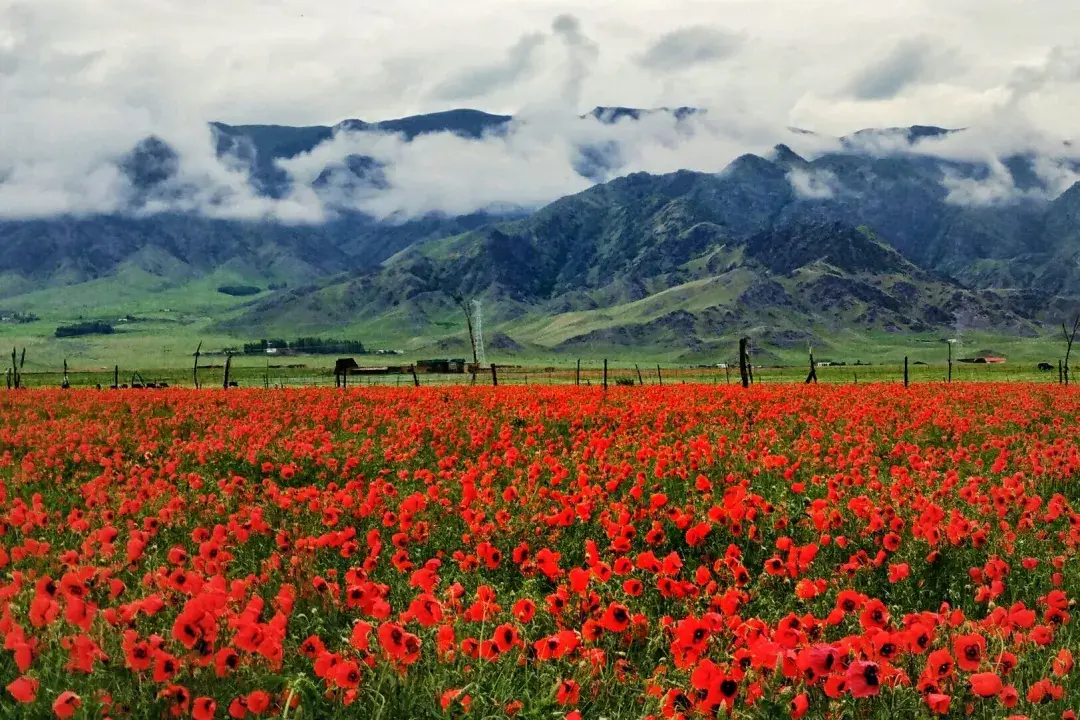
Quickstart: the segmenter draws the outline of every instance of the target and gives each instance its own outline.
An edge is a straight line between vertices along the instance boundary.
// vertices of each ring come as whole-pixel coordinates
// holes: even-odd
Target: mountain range
[[[481,299],[488,334],[506,350],[653,347],[676,348],[688,357],[705,356],[738,334],[751,333],[762,346],[828,345],[829,338],[846,331],[925,334],[962,324],[1008,335],[1038,335],[1080,304],[1080,183],[1061,192],[1050,186],[1036,153],[1019,153],[989,161],[958,160],[916,150],[918,142],[964,131],[919,126],[855,133],[813,157],[802,157],[785,144],[761,155],[743,155],[716,172],[631,173],[538,208],[490,208],[462,216],[433,215],[387,221],[346,210],[318,224],[215,219],[193,213],[128,211],[107,215],[0,221],[0,307],[54,318],[93,317],[97,309],[147,311],[160,296],[175,306],[225,284],[241,282],[260,289],[253,297],[192,302],[191,313],[208,316],[213,330],[245,337],[273,334],[354,332],[404,343],[461,349],[460,302]],[[447,132],[474,139],[509,132],[513,117],[462,110],[377,123],[350,120],[333,127],[212,126],[217,153],[243,169],[261,197],[285,198],[293,181],[278,162],[310,152],[342,131],[395,133],[410,141],[425,134]],[[161,140],[149,137],[119,162],[136,191],[134,206],[151,198],[176,175],[177,153]],[[356,155],[322,172],[314,184],[348,181],[377,189],[387,181],[378,162]],[[959,202],[956,195],[988,185],[1005,167],[1014,193],[982,202]],[[590,114],[599,122],[633,121],[652,111],[684,119],[700,111],[598,108]],[[578,172],[585,178],[602,177],[607,148],[583,147]],[[899,139],[912,150],[874,151],[875,138]]]

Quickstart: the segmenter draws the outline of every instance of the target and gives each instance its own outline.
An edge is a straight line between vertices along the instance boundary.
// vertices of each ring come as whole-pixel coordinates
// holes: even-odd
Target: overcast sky
[[[209,164],[205,122],[300,124],[333,124],[345,118],[376,120],[459,107],[501,112],[584,113],[596,105],[705,107],[740,128],[797,126],[835,135],[870,126],[927,124],[997,128],[1062,137],[1072,136],[1080,105],[1080,1],[1067,0],[562,0],[28,0],[0,0],[0,182],[0,214],[29,202],[56,209],[99,208],[120,181],[103,159],[153,132],[180,148],[192,169],[227,185],[242,181]],[[545,186],[537,197],[575,188],[571,179],[557,188]]]

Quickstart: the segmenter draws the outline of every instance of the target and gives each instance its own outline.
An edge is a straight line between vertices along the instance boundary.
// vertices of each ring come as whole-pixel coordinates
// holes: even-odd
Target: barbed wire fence
[[[739,368],[731,363],[704,366],[622,361],[615,363],[598,360],[575,361],[557,365],[497,364],[480,368],[468,367],[462,372],[429,372],[412,365],[395,370],[350,372],[344,385],[348,390],[363,387],[433,387],[463,385],[619,387],[669,386],[689,383],[738,386],[740,382]],[[86,370],[68,366],[66,372],[59,366],[56,371],[20,370],[17,389],[56,388],[147,389],[169,387],[195,388],[190,369],[128,370],[117,368]],[[822,384],[851,383],[949,383],[950,371],[948,363],[926,363],[890,363],[850,365],[814,364],[814,380]],[[230,385],[240,388],[337,388],[333,367],[271,367],[262,360],[248,365],[235,358],[230,369]],[[1062,384],[1064,373],[1048,363],[1022,365],[952,362],[951,382],[1039,382],[1049,384]],[[753,384],[802,384],[808,381],[806,364],[794,365],[753,365]],[[225,366],[206,365],[199,367],[201,387],[221,388]],[[9,369],[8,389],[16,389]]]

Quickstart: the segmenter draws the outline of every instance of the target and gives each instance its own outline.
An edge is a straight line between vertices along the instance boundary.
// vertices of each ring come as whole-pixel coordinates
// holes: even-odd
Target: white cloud
[[[698,25],[679,29],[663,35],[637,59],[641,66],[655,72],[673,72],[725,60],[737,53],[744,40],[743,36],[715,27]]]
[[[414,0],[377,4],[326,0],[229,0],[0,0],[0,217],[110,211],[123,206],[131,192],[115,163],[141,139],[156,134],[180,153],[180,175],[152,207],[193,209],[217,216],[317,221],[328,213],[327,200],[302,184],[286,200],[269,200],[255,194],[244,171],[215,159],[206,122],[331,125],[344,118],[380,119],[445,109],[474,96],[483,109],[524,116],[507,137],[472,141],[436,135],[408,145],[392,138],[341,138],[286,166],[299,177],[311,173],[317,159],[366,146],[386,164],[387,190],[340,194],[332,201],[391,216],[437,210],[454,212],[501,204],[535,205],[588,185],[574,170],[581,144],[619,148],[599,177],[631,171],[718,170],[742,152],[767,152],[775,142],[807,145],[826,141],[806,136],[792,139],[783,129],[790,125],[838,135],[864,127],[921,124],[976,128],[972,132],[919,145],[922,152],[983,158],[1032,142],[1041,158],[1038,169],[1057,188],[1075,176],[1059,161],[1060,141],[1073,131],[1080,100],[1080,64],[1073,35],[1080,24],[1080,4],[1054,0],[906,0],[868,5],[857,0],[716,0],[624,0],[618,4],[539,0],[460,0],[450,5]],[[608,126],[574,117],[597,105],[694,105],[711,109],[709,115],[681,124],[659,115]],[[948,27],[948,48],[924,33]],[[850,93],[852,78],[862,79],[861,92]],[[999,177],[993,198],[1009,185]],[[671,37],[688,41],[687,47],[672,47]]]
[[[717,118],[708,113],[679,120],[667,113],[652,113],[636,121],[628,117],[614,123],[568,115],[557,108],[537,107],[515,119],[506,132],[475,140],[444,133],[422,136],[408,142],[398,136],[372,132],[340,133],[308,154],[278,163],[301,188],[311,186],[326,166],[339,164],[350,155],[369,156],[381,164],[388,188],[331,188],[321,196],[330,206],[357,209],[382,218],[415,216],[430,212],[461,213],[501,206],[536,207],[594,184],[579,173],[582,147],[612,149],[593,178],[601,181],[636,171],[663,173],[686,169],[717,173],[739,155],[748,151],[765,153],[780,140],[796,143],[801,139],[783,128],[768,128],[751,118]]]
[[[789,172],[788,179],[797,196],[802,199],[811,200],[830,199],[843,191],[839,180],[834,173],[824,170],[803,169],[797,168]]]
[[[1013,203],[1023,194],[1017,187],[1009,170],[999,160],[991,159],[990,172],[986,178],[969,178],[953,172],[947,172],[943,180],[943,185],[948,191],[946,201],[952,204],[963,206],[995,206]]]

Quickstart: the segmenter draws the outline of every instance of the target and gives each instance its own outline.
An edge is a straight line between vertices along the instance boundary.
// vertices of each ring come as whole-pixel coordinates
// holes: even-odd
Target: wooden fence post
[[[231,368],[231,361],[232,357],[231,353],[228,353],[226,359],[224,370],[223,389],[230,389],[229,380]]]
[[[640,368],[636,363],[635,368],[637,372],[639,383],[639,385],[644,385],[642,375],[640,369]]]
[[[119,369],[117,364],[114,368],[114,380],[113,389],[119,389]]]
[[[201,351],[202,342],[200,342],[194,355],[193,380],[195,389],[200,389],[200,385],[198,375],[199,360]]]
[[[905,356],[904,361],[904,384],[905,388],[909,387],[909,360],[908,356]]]
[[[603,388],[606,393],[608,386],[608,362],[606,358],[603,361]]]
[[[578,358],[576,366],[575,385],[580,387],[581,371],[581,360]]]
[[[658,363],[657,368],[657,372],[659,385],[662,387],[663,385],[663,379],[662,374],[661,367]]]
[[[747,351],[748,338],[744,337],[739,340],[740,375],[743,388],[748,388],[750,383],[748,364]]]
[[[414,387],[420,387],[420,381],[418,375],[416,371],[415,365],[411,365],[410,368],[411,372],[414,382]]]
[[[1059,385],[1064,385],[1063,364],[1060,358],[1058,362]]]
[[[490,367],[491,367],[491,371],[493,384],[494,387],[498,387],[498,381],[496,365],[493,362]]]

